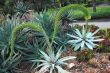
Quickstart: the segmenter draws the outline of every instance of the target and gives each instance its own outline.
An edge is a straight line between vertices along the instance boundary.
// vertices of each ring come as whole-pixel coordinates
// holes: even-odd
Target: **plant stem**
[[[53,51],[52,46],[49,40],[49,38],[44,30],[43,29],[44,32],[43,33],[47,42],[48,46],[48,52],[52,52]]]
[[[107,28],[105,29],[106,37],[108,37],[108,33]]]
[[[86,31],[87,33],[88,27],[88,20],[86,20],[85,32]]]

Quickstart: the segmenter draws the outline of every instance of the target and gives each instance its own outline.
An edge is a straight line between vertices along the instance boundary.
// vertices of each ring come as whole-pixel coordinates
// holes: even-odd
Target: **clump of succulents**
[[[61,49],[60,48],[56,54],[55,55],[54,51],[50,53],[48,53],[48,54],[42,51],[39,52],[42,54],[43,59],[39,60],[31,60],[34,62],[41,62],[41,64],[40,64],[35,68],[40,68],[39,73],[43,73],[47,72],[52,73],[58,73],[56,72],[61,73],[67,73],[67,71],[62,68],[61,65],[68,65],[68,63],[64,61],[67,61],[71,59],[75,59],[77,57],[71,56],[69,56],[61,58],[60,57],[62,53]]]
[[[82,30],[83,31],[81,31],[77,29],[75,29],[75,34],[74,35],[68,34],[67,35],[72,38],[72,39],[67,42],[68,43],[72,45],[72,46],[76,48],[74,48],[75,51],[80,49],[81,50],[88,49],[86,48],[93,50],[93,48],[94,48],[99,45],[96,43],[99,42],[103,40],[104,39],[100,39],[100,36],[95,36],[95,34],[100,30],[98,29],[94,32],[90,32],[90,30],[86,31],[84,28],[84,26]]]

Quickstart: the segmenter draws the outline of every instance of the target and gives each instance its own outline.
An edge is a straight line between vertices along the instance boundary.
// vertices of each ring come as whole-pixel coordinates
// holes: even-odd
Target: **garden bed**
[[[110,53],[101,53],[97,54],[99,55],[98,59],[96,53],[95,56],[88,61],[84,61],[80,62],[76,61],[70,61],[69,64],[75,64],[75,66],[73,68],[65,67],[64,66],[65,70],[66,70],[70,72],[71,73],[82,73],[80,72],[87,73],[110,73]],[[20,64],[19,65],[19,69],[14,72],[17,73],[36,73],[34,72],[36,71],[31,69],[31,64],[28,63],[28,62],[24,62]],[[67,54],[66,52],[65,54]]]

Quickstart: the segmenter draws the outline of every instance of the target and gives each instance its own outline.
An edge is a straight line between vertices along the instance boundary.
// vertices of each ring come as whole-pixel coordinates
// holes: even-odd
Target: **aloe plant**
[[[23,30],[25,28],[29,28],[35,31],[42,33],[45,39],[47,44],[45,49],[47,48],[47,52],[48,52],[47,54],[41,51],[40,51],[44,57],[44,60],[39,60],[39,62],[41,62],[45,60],[47,60],[47,61],[44,62],[50,61],[53,61],[52,62],[46,63],[49,64],[49,65],[44,64],[46,65],[42,66],[41,65],[41,69],[40,72],[46,68],[50,67],[49,68],[52,66],[53,67],[51,68],[50,73],[52,73],[53,70],[54,70],[56,69],[52,69],[52,68],[55,68],[59,69],[57,70],[61,72],[62,70],[62,73],[66,73],[65,72],[60,66],[61,64],[62,63],[65,64],[67,64],[63,62],[70,59],[74,59],[75,58],[74,56],[70,57],[66,57],[61,59],[59,59],[60,57],[60,53],[62,52],[58,51],[58,55],[57,53],[55,57],[54,50],[54,49],[58,49],[53,47],[54,43],[55,40],[57,35],[60,23],[60,22],[62,15],[63,15],[69,10],[74,9],[78,9],[82,11],[84,14],[85,12],[85,19],[88,20],[89,18],[89,14],[87,10],[85,10],[87,9],[83,7],[78,5],[69,5],[69,6],[62,8],[55,17],[55,19],[53,27],[53,31],[50,35],[49,37],[48,33],[47,30],[46,30],[44,25],[40,23],[36,22],[38,23],[34,22],[28,22],[24,23],[21,25],[19,25],[13,29],[11,37],[11,43],[10,48],[11,50],[9,58],[10,60],[14,54],[14,50],[15,46],[16,36],[17,32]],[[54,61],[52,60],[56,60],[55,61],[54,63],[51,63]],[[60,64],[58,64],[56,66],[56,63],[55,63],[56,62]],[[48,60],[46,58],[47,56],[49,60]],[[61,63],[60,63],[59,62],[61,62]]]
[[[51,42],[47,32],[43,26],[39,24],[35,23],[31,22],[33,23],[28,22],[30,23],[26,23],[22,25],[18,26],[12,31],[11,42],[11,47],[10,45],[12,52],[11,50],[11,54],[9,55],[11,55],[14,48],[14,45],[16,37],[16,33],[20,30],[24,29],[25,28],[29,28],[27,27],[34,29],[36,31],[42,32],[46,40],[46,41],[48,44],[49,50],[51,48],[52,50],[51,46],[52,48],[53,43],[55,40],[55,38],[57,34],[60,23],[60,22],[62,15],[63,15],[69,10],[73,9],[80,10],[85,14],[85,18],[86,20],[90,19],[90,16],[86,8],[82,6],[75,4],[77,5],[71,5],[73,4],[69,5],[65,7],[64,7],[56,14],[54,23],[53,27],[53,31],[51,35]]]
[[[98,38],[101,36],[95,36],[95,35],[99,30],[99,29],[94,32],[93,33],[88,30],[87,32],[84,28],[84,26],[82,30],[83,31],[81,31],[77,29],[75,30],[75,34],[74,35],[68,34],[67,35],[72,38],[72,39],[67,42],[68,43],[72,45],[72,46],[76,48],[74,48],[75,51],[79,49],[83,50],[84,49],[88,49],[86,48],[93,50],[93,48],[94,48],[99,45],[95,43],[102,41],[103,39]]]
[[[86,21],[86,28],[88,25],[88,20],[92,18],[91,17],[89,13],[86,8],[80,5],[76,4],[72,5],[74,4],[70,4],[70,5],[64,7],[59,10],[55,17],[54,28],[53,37],[52,41],[54,41],[54,39],[56,35],[56,34],[58,31],[58,26],[60,25],[60,21],[63,15],[65,14],[70,10],[79,10],[84,13],[84,17]]]
[[[40,60],[36,59],[31,61],[36,62],[41,62],[41,64],[40,64],[36,67],[37,68],[35,69],[40,68],[39,73],[44,73],[48,71],[50,73],[66,73],[68,72],[64,70],[61,66],[62,65],[67,65],[69,64],[65,61],[71,60],[77,58],[73,56],[69,56],[61,58],[60,57],[62,53],[61,49],[61,47],[55,55],[54,50],[52,53],[48,53],[48,54],[42,51],[40,51],[41,55],[43,59]]]

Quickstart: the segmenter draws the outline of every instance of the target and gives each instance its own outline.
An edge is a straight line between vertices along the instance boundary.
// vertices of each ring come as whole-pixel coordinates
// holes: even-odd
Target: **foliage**
[[[0,48],[2,48],[6,49],[10,48],[10,44],[11,34],[12,31],[15,26],[19,25],[20,21],[19,18],[12,17],[14,18],[10,19],[7,19],[7,22],[5,24],[1,24],[0,31]]]
[[[42,26],[47,33],[48,36],[51,41],[52,34],[53,33],[53,29],[55,28],[53,26],[54,26],[54,18],[56,13],[54,13],[50,15],[48,13],[44,12],[43,13],[36,14],[35,21],[41,24]],[[57,32],[59,34],[55,37],[55,41],[53,43],[55,44],[53,45],[54,48],[62,46],[62,45],[65,46],[65,48],[67,47],[65,45],[66,44],[66,41],[65,41],[67,39],[65,38],[66,34],[65,33],[63,33],[63,31],[61,30],[62,26],[59,27],[60,28],[59,30],[61,31]],[[46,42],[44,41],[45,39],[44,37],[41,37],[42,38],[42,41],[40,41],[46,44]],[[42,34],[39,34],[43,36]],[[44,46],[46,46],[44,45]],[[38,34],[37,34],[38,35]],[[46,47],[45,48],[46,48]]]
[[[21,30],[25,28],[29,28],[27,27],[34,29],[36,31],[43,32],[44,35],[46,35],[44,30],[43,30],[42,26],[38,25],[40,24],[36,25],[36,23],[32,22],[27,22],[29,23],[25,23],[14,28],[12,32],[11,41],[11,47],[10,45],[11,50],[9,58],[11,58],[11,57],[13,54],[15,41],[16,37],[16,33]],[[45,36],[48,42],[49,42],[47,36]]]
[[[94,32],[93,33],[88,30],[89,31],[85,31],[84,26],[82,30],[83,31],[81,31],[77,29],[75,30],[75,34],[74,35],[68,34],[67,35],[72,38],[72,39],[67,42],[72,45],[72,46],[76,48],[74,48],[75,51],[79,49],[81,50],[88,49],[94,50],[92,49],[94,48],[97,46],[96,42],[99,42],[103,40],[104,39],[99,39],[99,36],[95,36],[95,35],[99,30],[99,29]],[[82,49],[80,49],[80,48],[81,48]]]
[[[84,14],[85,20],[89,21],[88,20],[90,19],[90,15],[85,7],[81,6],[76,4],[77,5],[71,5],[73,4],[69,5],[60,9],[55,18],[54,27],[53,39],[51,40],[53,41],[57,32],[59,24],[60,24],[61,17],[65,14],[66,14],[67,11],[72,9],[77,10],[79,10],[83,12]]]
[[[11,60],[8,59],[8,56],[10,51],[9,48],[10,50],[10,45],[11,33],[14,27],[18,25],[19,25],[20,21],[19,22],[19,18],[12,17],[12,19],[7,18],[7,22],[4,23],[0,25],[0,73],[12,73],[12,69],[13,71],[21,60],[21,55],[18,53],[17,53],[14,55],[13,55]]]
[[[45,31],[47,31],[47,35],[50,37],[52,33],[53,29],[53,25],[54,21],[55,13],[50,14],[50,15],[45,12],[40,12],[42,13],[36,14],[35,19],[35,21],[41,24]]]
[[[109,48],[110,44],[110,29],[109,28],[107,29],[101,29],[98,33],[98,35],[101,35],[104,39],[104,40],[100,42],[98,47],[96,48],[98,48],[97,52],[110,52],[110,46]]]
[[[93,8],[91,7],[87,7],[87,9],[90,15],[91,15],[91,19],[98,18],[109,18],[110,16],[110,7],[109,6],[105,6],[103,7],[102,5],[101,7],[97,7],[97,12],[93,12]],[[79,10],[74,10],[76,11],[72,10],[74,12],[71,13],[71,17],[78,20],[82,20],[84,18],[84,14]],[[56,12],[59,10],[57,9],[51,9],[46,12],[50,14],[54,11],[55,12]]]
[[[54,52],[55,54],[54,49],[57,49],[53,47],[55,39],[56,39],[56,36],[58,32],[58,27],[59,29],[60,22],[59,22],[63,14],[66,14],[65,10],[66,11],[73,9],[78,10],[76,9],[80,10],[85,13],[85,18],[86,20],[90,19],[90,16],[86,9],[87,8],[82,7],[84,6],[74,5],[69,5],[69,6],[62,8],[55,17],[55,20],[53,28],[54,31],[50,34],[50,36],[49,38],[48,32],[45,25],[46,25],[45,22],[45,21],[49,21],[44,19],[47,18],[44,13],[44,17],[43,18],[41,17],[42,15],[43,16],[42,14],[39,18],[38,16],[37,19],[42,21],[37,22],[39,21],[36,22],[38,23],[35,22],[26,22],[20,25],[19,25],[13,29],[11,36],[11,40],[9,41],[11,41],[11,45],[10,46],[11,52],[9,52],[10,56],[9,54],[9,59],[11,59],[13,55],[15,50],[14,51],[15,46],[16,34],[19,32],[17,31],[21,31],[25,29],[23,28],[30,28],[35,31],[42,33],[42,35],[43,35],[45,39],[47,44],[46,48],[43,49],[46,49],[49,55],[52,53],[54,54]],[[61,58],[66,60],[64,60],[64,61],[68,60],[65,58]],[[41,72],[42,70],[45,66],[41,68]],[[58,70],[60,68],[61,70],[60,66],[58,66]],[[52,27],[52,24],[53,22],[48,25],[51,25]],[[45,53],[45,55],[43,54],[45,57],[46,55]],[[50,20],[48,23],[51,22]],[[36,48],[39,49],[39,48],[40,47]],[[50,67],[49,65],[48,67]],[[38,45],[39,47],[39,44]],[[32,47],[31,48],[32,50]],[[60,55],[59,56],[60,58]]]
[[[1,52],[0,59],[0,73],[13,73],[13,72],[16,68],[16,66],[20,63],[21,59],[21,55],[18,54],[20,53],[17,53],[13,56],[11,60],[10,61],[7,57],[8,53],[9,50],[7,49],[4,49],[0,50],[1,51],[0,54]]]
[[[14,13],[14,5],[12,1],[8,0],[6,0],[6,1],[3,7],[3,11],[6,15],[7,14],[13,15]]]
[[[94,18],[103,18],[108,17],[109,19],[110,14],[109,16],[110,12],[110,9],[109,11],[110,7],[109,6],[107,7],[97,7],[97,11],[95,12],[94,13],[92,7],[87,8],[87,9],[91,15],[92,20]],[[83,19],[83,15],[84,17],[83,13],[82,13],[79,11],[75,11],[72,16],[73,17],[76,19]]]
[[[52,40],[52,42],[50,43],[47,33],[42,26],[38,24],[37,26],[36,23],[26,23],[22,25],[18,26],[13,30],[11,38],[11,51],[10,56],[11,56],[14,48],[14,44],[16,36],[15,36],[17,31],[18,31],[25,28],[29,27],[35,29],[37,31],[43,32],[44,35],[48,44],[49,48],[50,48],[50,47],[53,43],[58,30],[57,28],[59,27],[59,21],[62,15],[62,13],[66,13],[64,12],[71,9],[81,9],[81,12],[82,10],[85,14],[85,19],[87,19],[88,20],[90,16],[89,15],[87,11],[84,7],[77,5],[69,5],[69,6],[62,8],[58,13],[55,18],[55,24],[54,22],[55,27],[54,25],[54,30],[52,34],[52,38],[51,36]]]
[[[61,68],[61,65],[68,65],[65,61],[72,59],[73,59],[77,58],[73,56],[69,56],[61,58],[60,57],[62,52],[61,49],[61,47],[56,54],[54,54],[54,50],[52,53],[48,53],[48,54],[42,51],[40,51],[41,54],[44,60],[37,60],[39,59],[35,60],[31,60],[34,62],[41,62],[41,64],[36,67],[38,68],[42,67],[41,68],[39,71],[39,73],[46,73],[44,72],[49,71],[49,73],[57,73],[57,72],[61,73],[65,73],[66,71]]]
[[[79,62],[83,61],[87,61],[91,59],[92,57],[93,59],[94,54],[93,50],[85,50],[77,52],[77,59]]]
[[[15,11],[16,13],[21,15],[21,16],[25,13],[32,8],[32,5],[28,3],[24,2],[26,3],[19,1],[21,2],[18,1],[15,6]]]

